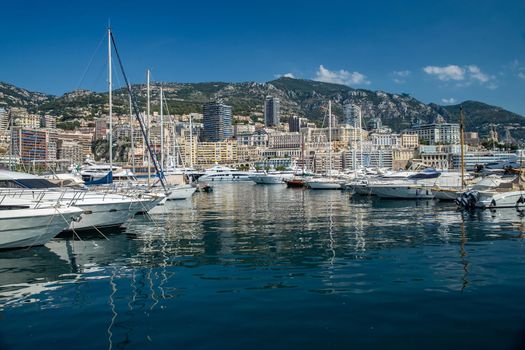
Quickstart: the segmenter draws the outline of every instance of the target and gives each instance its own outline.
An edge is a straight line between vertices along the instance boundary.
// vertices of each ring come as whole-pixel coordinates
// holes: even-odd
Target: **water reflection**
[[[222,311],[219,303],[238,302],[243,312],[254,307],[253,298],[265,300],[264,292],[290,290],[289,294],[276,294],[271,298],[282,298],[291,304],[318,296],[351,297],[381,295],[410,294],[416,291],[432,293],[473,293],[485,287],[515,282],[512,274],[502,273],[501,266],[521,252],[514,242],[524,233],[524,216],[514,211],[460,213],[451,204],[428,201],[387,201],[374,198],[351,198],[345,193],[334,191],[304,191],[275,186],[257,186],[248,184],[218,185],[213,193],[197,193],[191,201],[169,202],[162,212],[149,216],[137,216],[123,231],[104,232],[108,240],[98,235],[83,238],[63,237],[52,241],[44,247],[0,253],[0,308],[13,314],[31,303],[55,309],[82,308],[87,304],[98,316],[92,327],[100,326],[105,335],[105,347],[122,348],[132,343],[141,344],[160,335],[154,327],[143,327],[146,319],[156,325],[163,318],[192,319],[192,311],[185,303],[193,304],[193,312],[209,314],[206,307]]]

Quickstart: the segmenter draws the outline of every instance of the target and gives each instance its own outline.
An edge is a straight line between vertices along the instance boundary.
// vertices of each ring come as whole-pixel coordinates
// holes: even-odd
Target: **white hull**
[[[256,183],[257,184],[283,184],[285,180],[293,178],[293,174],[259,174],[261,175],[256,175],[250,176],[250,180]]]
[[[232,182],[251,181],[249,176],[256,175],[253,173],[217,173],[213,174],[206,174],[198,178],[197,182],[206,182],[204,183],[213,182]]]
[[[52,239],[62,231],[68,228],[72,220],[78,218],[83,210],[74,207],[52,208],[38,209],[5,210],[0,211],[0,249],[20,248],[25,247],[43,245]]]
[[[88,205],[80,206],[83,210],[80,221],[71,223],[69,227],[70,230],[91,230],[95,228],[113,227],[120,226],[123,224],[135,214],[134,206],[130,203],[122,202],[124,203],[104,203],[93,205]],[[140,208],[137,204],[136,209]]]
[[[510,191],[508,192],[479,192],[479,198],[476,203],[476,207],[481,208],[521,208],[525,207],[525,191]]]
[[[194,193],[195,193],[196,189],[197,188],[190,185],[181,185],[179,186],[173,187],[168,189],[169,194],[167,198],[167,200],[185,200],[191,198]]]
[[[434,198],[443,201],[453,201],[457,199],[461,194],[461,191],[447,190],[433,190],[434,196]]]
[[[312,180],[306,182],[307,187],[311,189],[318,190],[338,190],[342,188],[342,184],[340,182],[334,181],[322,180],[316,181],[318,180]]]
[[[425,189],[418,187],[409,186],[403,185],[393,185],[391,186],[370,186],[371,193],[381,198],[406,199],[430,199],[434,198],[433,192],[429,189]]]

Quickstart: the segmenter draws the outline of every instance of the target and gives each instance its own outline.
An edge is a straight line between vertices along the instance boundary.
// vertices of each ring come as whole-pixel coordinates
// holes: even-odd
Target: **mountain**
[[[0,82],[0,107],[22,107],[34,112],[38,111],[38,107],[43,103],[55,97],[37,92],[32,92],[25,89],[16,87],[10,84]]]
[[[232,106],[234,115],[262,116],[264,98],[268,95],[281,98],[281,116],[296,115],[307,117],[321,125],[326,111],[326,101],[333,100],[333,112],[341,121],[342,113],[342,103],[347,101],[360,105],[365,122],[372,117],[380,117],[385,124],[397,131],[407,128],[415,121],[431,122],[440,116],[451,123],[458,120],[460,105],[464,110],[467,130],[480,132],[481,136],[487,135],[493,125],[502,136],[507,129],[513,139],[522,140],[525,136],[525,118],[501,108],[474,101],[466,101],[458,105],[442,106],[435,104],[426,104],[406,94],[398,94],[362,89],[356,89],[343,85],[283,77],[266,83],[247,82],[239,83],[210,82],[202,83],[162,83],[169,113],[179,114],[202,111],[202,104],[209,101],[220,100]],[[89,120],[107,113],[107,93],[100,93],[84,90],[78,90],[59,96],[52,96],[31,92],[0,82],[0,105],[15,106],[25,106],[32,112],[59,116],[64,121],[81,118]],[[129,109],[126,89],[118,89],[114,91],[114,113],[127,114]],[[146,105],[146,84],[136,84],[132,88],[141,107]],[[152,84],[151,98],[153,111],[159,111],[159,83]]]

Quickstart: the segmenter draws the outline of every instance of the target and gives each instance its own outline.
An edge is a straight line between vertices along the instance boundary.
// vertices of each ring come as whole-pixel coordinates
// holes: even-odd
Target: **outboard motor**
[[[461,196],[456,199],[456,204],[460,207],[467,210],[471,210],[475,208],[476,208],[476,204],[478,201],[479,195],[477,191],[466,191],[468,192],[464,192]]]

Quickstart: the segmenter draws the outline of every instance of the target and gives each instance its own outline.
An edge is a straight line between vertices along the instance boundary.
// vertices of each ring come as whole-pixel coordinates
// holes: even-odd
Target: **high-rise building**
[[[359,106],[352,103],[345,103],[343,106],[343,123],[351,126],[358,127],[359,127],[359,120],[361,116],[361,109]]]
[[[299,132],[301,128],[307,127],[308,119],[304,118],[301,118],[297,116],[290,116],[288,119],[288,124],[290,133],[291,132]]]
[[[19,157],[25,163],[33,161],[46,160],[50,159],[48,152],[50,149],[50,139],[48,130],[41,130],[19,127],[15,127],[11,130],[12,150],[12,154]],[[54,144],[55,153],[52,159],[56,159],[56,144]]]
[[[203,108],[203,141],[210,142],[220,142],[233,136],[232,119],[232,107],[221,103],[212,102],[210,103],[206,103]]]
[[[268,127],[274,126],[278,126],[280,121],[280,100],[277,98],[271,96],[267,96],[265,100],[264,111],[265,126]]]

